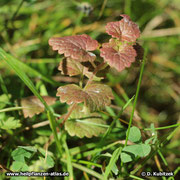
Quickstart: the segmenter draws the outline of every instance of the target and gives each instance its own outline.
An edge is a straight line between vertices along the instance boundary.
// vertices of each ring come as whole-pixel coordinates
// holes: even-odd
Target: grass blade
[[[23,72],[21,68],[18,68],[22,66],[17,66],[19,65],[15,62],[19,61],[13,57],[5,52],[4,50],[0,48],[0,59],[5,61],[9,66],[12,70],[13,69],[20,78],[28,87],[33,93],[34,95],[38,97],[41,102],[42,102],[45,107],[46,110],[50,110],[47,104],[44,100],[40,95],[36,89],[34,85],[27,75]]]
[[[36,70],[27,65],[19,60],[14,58],[14,61],[18,67],[21,67],[25,73],[29,73],[30,71],[31,75],[31,76],[40,78],[46,82],[51,84],[54,85],[59,84],[50,78],[48,77],[47,77]],[[0,49],[0,52],[3,53],[3,51],[4,50]]]
[[[44,106],[47,112],[48,120],[49,118],[51,128],[53,132],[53,134],[55,138],[56,144],[58,148],[60,155],[62,152],[60,142],[59,142],[56,130],[56,126],[55,119],[51,110],[45,101],[41,96],[37,90],[36,89],[34,85],[27,75],[24,72],[21,68],[20,69],[17,63],[18,60],[13,57],[5,52],[4,50],[0,48],[0,60],[4,60],[8,65],[11,69],[13,69],[20,78],[33,93],[42,103]]]
[[[72,180],[73,180],[73,170],[71,156],[69,149],[66,142],[66,137],[65,133],[62,139],[63,145],[63,146],[65,150],[67,159],[67,169],[69,173],[69,179]]]
[[[117,116],[113,118],[113,120],[108,129],[104,135],[101,141],[102,143],[105,139],[110,133],[113,128],[114,125],[123,112],[126,108],[132,101],[134,99],[134,95],[122,108],[121,110],[117,115]]]
[[[118,159],[122,149],[122,147],[118,148],[113,152],[113,153],[109,163],[107,167],[106,168],[104,176],[104,180],[107,180],[108,178],[108,176],[112,169],[114,165]]]
[[[143,72],[144,70],[145,62],[147,51],[147,49],[145,49],[144,56],[143,55],[143,60],[140,71],[139,79],[136,92],[135,97],[134,104],[133,102],[133,107],[129,123],[127,131],[125,143],[124,147],[128,146],[127,145],[128,140],[131,126],[133,118],[136,105],[139,93],[141,83],[142,79]],[[123,166],[123,162],[121,160],[121,167]]]
[[[143,60],[140,71],[140,74],[138,83],[136,92],[134,101],[133,106],[133,108],[130,119],[127,132],[126,139],[124,147],[127,145],[129,135],[130,131],[130,129],[132,122],[133,118],[136,105],[139,93],[141,83],[142,79],[143,72],[144,70],[145,60],[147,52],[147,49],[145,49]]]
[[[95,171],[81,165],[76,163],[72,163],[72,166],[78,169],[80,169],[80,170],[92,175],[93,176],[99,179],[103,180],[104,179],[103,176]],[[61,159],[61,161],[67,163],[67,160],[63,159]]]

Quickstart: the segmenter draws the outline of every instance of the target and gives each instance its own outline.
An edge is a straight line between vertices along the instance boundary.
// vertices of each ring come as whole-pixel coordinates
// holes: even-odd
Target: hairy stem
[[[71,114],[76,107],[77,105],[77,103],[74,103],[70,108],[68,112],[65,116],[61,124],[60,123],[60,127],[62,127]]]
[[[79,85],[82,89],[83,87],[83,77],[85,76],[81,75],[80,78]]]
[[[98,65],[95,69],[93,73],[89,79],[87,83],[84,88],[84,90],[87,88],[90,83],[92,83],[94,75],[106,64],[103,62],[102,63]]]

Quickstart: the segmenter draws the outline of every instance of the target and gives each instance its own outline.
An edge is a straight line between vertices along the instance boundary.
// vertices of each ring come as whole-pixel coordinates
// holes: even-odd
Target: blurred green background
[[[107,42],[110,36],[105,33],[105,26],[107,22],[120,20],[120,14],[126,14],[130,15],[131,19],[138,24],[142,33],[138,41],[143,47],[147,48],[148,52],[139,98],[133,123],[141,128],[149,127],[151,123],[155,123],[155,127],[165,126],[178,123],[180,122],[180,26],[180,4],[179,0],[125,0],[76,0],[0,0],[0,45],[4,50],[44,75],[51,78],[60,84],[69,81],[61,76],[57,68],[61,56],[51,50],[48,44],[48,39],[53,36],[65,36],[85,33],[89,35],[100,43]],[[139,74],[140,62],[137,62],[127,69],[120,73],[113,71],[107,75],[108,79],[107,83],[109,84],[117,95],[114,104],[119,106],[123,106],[128,98],[132,97],[135,93]],[[31,93],[13,72],[9,70],[5,62],[0,62],[0,73],[13,100],[30,95]],[[27,70],[28,75],[32,78],[37,88],[44,95],[48,95],[55,96],[58,85],[55,83],[50,83],[40,80],[38,76]],[[168,162],[174,169],[180,161],[177,157],[178,153],[176,149],[179,145],[180,134],[176,134],[165,151]],[[122,119],[129,121],[129,114],[132,112],[130,107],[123,114]],[[163,130],[159,132],[159,136],[166,134],[167,130]],[[0,95],[2,91],[0,88]]]
[[[120,19],[119,15],[125,13],[130,15],[131,19],[138,24],[142,33],[139,42],[143,47],[147,47],[148,51],[148,56],[143,79],[140,95],[138,109],[143,121],[152,122],[157,124],[175,123],[179,117],[178,113],[180,105],[180,80],[179,82],[180,68],[180,4],[178,0],[162,0],[158,1],[152,0],[125,1],[119,0],[93,0],[89,1],[43,0],[44,1],[36,0],[0,0],[0,43],[2,48],[9,53],[47,76],[52,76],[58,80],[58,75],[57,66],[60,59],[58,54],[52,51],[48,44],[48,39],[53,36],[65,36],[75,34],[89,34],[92,38],[97,39],[100,43],[107,42],[110,37],[105,32],[105,26],[107,22],[118,20]],[[123,95],[119,92],[121,88],[131,97],[134,94],[138,77],[139,66],[134,65],[129,69],[127,69],[120,73],[115,73],[112,75],[108,76],[118,95]],[[6,63],[0,62],[0,71],[4,78],[8,77],[5,82],[8,84],[19,82],[18,78],[9,79],[13,72],[9,72]],[[20,92],[12,89],[20,87],[9,86],[10,90],[18,97]],[[47,88],[50,95],[53,88],[48,83]],[[117,85],[122,86],[118,89]]]

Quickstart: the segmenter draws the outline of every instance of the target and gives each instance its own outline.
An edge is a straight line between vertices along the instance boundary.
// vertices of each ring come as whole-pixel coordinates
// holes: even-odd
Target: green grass
[[[179,84],[180,76],[180,51],[179,32],[174,33],[174,29],[179,28],[180,24],[180,7],[178,1],[154,0],[139,1],[107,0],[96,1],[90,0],[86,1],[92,5],[93,9],[92,13],[88,15],[83,13],[77,8],[83,1],[71,0],[67,1],[49,0],[1,0],[0,5],[0,123],[0,179],[6,179],[5,172],[19,171],[17,166],[24,166],[24,171],[63,172],[69,172],[70,176],[64,179],[78,179],[86,180],[94,178],[99,179],[147,179],[141,176],[141,172],[157,172],[162,171],[174,173],[174,177],[153,177],[153,179],[176,179],[179,171],[179,154],[178,149],[180,142],[179,128],[180,92]],[[107,129],[105,133],[97,137],[81,139],[75,136],[69,136],[66,130],[60,127],[61,122],[58,118],[67,112],[68,104],[58,101],[52,106],[47,105],[42,96],[47,95],[56,97],[57,88],[61,85],[78,82],[78,77],[67,78],[61,75],[57,68],[62,56],[58,55],[52,51],[48,44],[48,39],[53,36],[65,36],[85,33],[102,43],[108,41],[109,37],[105,32],[105,26],[107,22],[119,20],[119,15],[125,13],[130,15],[132,20],[139,24],[142,35],[138,42],[146,49],[143,61],[134,63],[128,68],[120,73],[111,70],[107,75],[107,81],[102,81],[113,88],[114,99],[112,105],[101,112],[103,119],[108,123],[102,127]],[[135,143],[137,145],[149,141],[151,148],[150,154],[145,157],[136,156],[130,163],[123,163],[120,158],[124,148],[133,144],[128,140],[132,125],[138,127],[141,132],[141,142]],[[44,104],[45,112],[30,118],[24,118],[22,111],[23,107],[18,103],[21,99],[32,95],[36,96]],[[26,154],[16,157],[13,152],[17,151]],[[38,179],[51,179],[48,177],[42,177]],[[48,120],[49,124],[42,124]],[[168,28],[172,29],[166,34]],[[158,34],[159,29],[162,33]],[[98,123],[93,125],[100,126]]]

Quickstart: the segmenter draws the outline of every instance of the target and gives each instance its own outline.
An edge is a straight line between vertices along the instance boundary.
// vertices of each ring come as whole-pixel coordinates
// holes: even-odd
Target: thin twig
[[[49,124],[49,120],[45,121],[32,125],[34,126],[29,127],[29,126],[25,128],[25,130],[29,130],[31,128],[37,128],[45,126]]]
[[[146,32],[152,31],[154,29],[167,19],[167,16],[164,14],[156,16],[153,18],[153,19],[148,22],[141,35],[141,36],[145,34],[146,34]]]
[[[90,83],[92,83],[94,75],[106,64],[103,62],[102,63],[98,65],[95,69],[93,73],[89,79],[85,87],[84,86],[84,90],[87,88]]]
[[[74,103],[70,108],[68,112],[65,116],[61,124],[60,123],[60,127],[62,127],[71,114],[76,107],[77,105],[77,103]]]
[[[155,30],[146,32],[142,35],[140,39],[148,38],[159,37],[170,36],[175,35],[179,35],[180,33],[180,27],[176,27],[174,28],[170,28]]]
[[[14,172],[12,171],[4,166],[5,165],[0,164],[0,169],[1,173],[3,169],[3,171]],[[2,170],[1,171],[1,169],[2,169]]]
[[[79,83],[79,78],[73,77],[71,77],[59,75],[57,76],[53,76],[52,79],[59,82],[75,83]],[[86,83],[87,81],[87,79],[83,79],[83,83]]]

